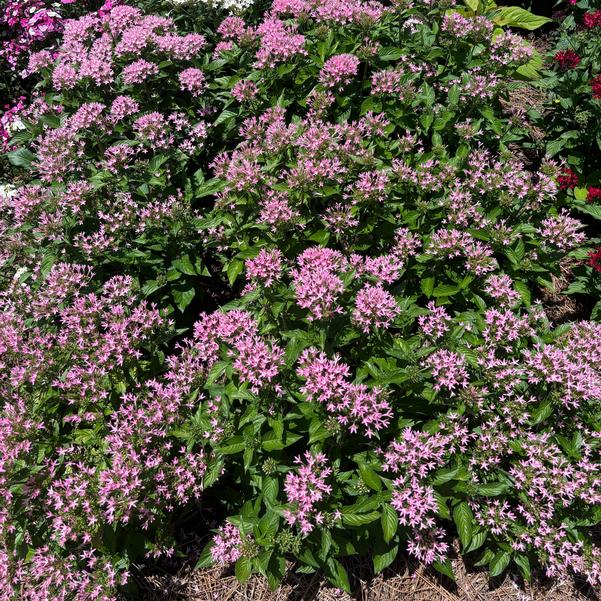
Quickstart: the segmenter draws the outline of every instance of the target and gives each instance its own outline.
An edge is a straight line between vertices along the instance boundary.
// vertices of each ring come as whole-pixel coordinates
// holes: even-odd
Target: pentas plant
[[[600,130],[598,126],[601,107],[601,71],[599,34],[601,30],[601,6],[597,1],[581,2],[570,8],[561,23],[556,44],[548,56],[548,68],[541,82],[548,91],[546,107],[545,129],[548,133],[547,152],[553,155],[562,152],[568,157],[570,167],[585,175],[600,168],[598,162]]]
[[[534,299],[537,285],[549,285],[566,258],[593,272],[583,223],[568,211],[566,171],[558,164],[543,160],[538,170],[528,169],[508,150],[509,143],[525,136],[524,124],[513,114],[504,122],[497,118],[510,75],[530,60],[529,48],[480,17],[469,18],[428,4],[398,5],[275,2],[268,17],[256,27],[230,17],[218,28],[224,39],[215,49],[224,63],[237,65],[241,79],[216,85],[233,86],[243,120],[238,148],[218,155],[212,165],[222,189],[207,227],[222,227],[214,244],[232,284],[245,273],[244,297],[214,325],[216,357],[203,390],[230,415],[215,453],[228,455],[227,473],[246,501],[219,531],[200,562],[236,563],[236,574],[243,580],[255,569],[276,584],[284,574],[286,556],[292,553],[305,573],[321,568],[338,587],[350,588],[340,557],[372,552],[376,572],[390,565],[401,548],[452,577],[449,560],[451,535],[458,533],[463,549],[496,577],[513,561],[527,578],[537,562],[552,576],[578,574],[598,584],[601,553],[589,535],[599,519],[598,436],[600,378],[596,323],[586,322],[554,329]],[[246,96],[241,81],[261,84]],[[458,28],[468,32],[464,46],[455,38]]]
[[[591,233],[591,242],[595,247],[589,251],[589,260],[586,266],[581,265],[574,270],[575,277],[568,289],[569,294],[586,294],[593,298],[592,318],[598,319],[601,311],[601,285],[594,257],[599,245],[599,220],[601,216],[601,184],[598,158],[601,147],[601,140],[598,125],[601,107],[601,70],[599,36],[601,29],[601,5],[595,1],[577,3],[567,8],[560,26],[556,45],[549,54],[548,65],[551,70],[544,72],[542,83],[547,90],[545,117],[538,115],[537,122],[544,125],[549,137],[546,147],[548,154],[564,156],[564,171],[558,180],[562,189],[566,191],[569,205],[583,215]]]
[[[225,454],[226,470],[247,501],[213,539],[200,565],[212,561],[225,565],[236,561],[236,574],[244,580],[255,569],[276,583],[283,574],[285,555],[294,554],[304,572],[322,568],[336,585],[349,588],[339,557],[373,551],[376,572],[390,564],[400,548],[449,575],[450,534],[458,531],[464,553],[474,553],[478,565],[488,565],[492,575],[499,575],[513,559],[526,577],[539,561],[553,577],[576,573],[598,585],[601,553],[586,533],[599,520],[598,409],[601,381],[599,370],[598,324],[584,322],[553,331],[541,306],[526,307],[508,275],[484,278],[484,308],[475,303],[460,312],[451,304],[421,306],[394,286],[395,319],[381,321],[388,308],[375,302],[364,316],[372,328],[368,337],[356,325],[357,299],[348,290],[360,288],[363,277],[354,269],[330,314],[318,319],[304,306],[294,267],[283,267],[279,278],[267,286],[251,275],[264,294],[249,293],[242,301],[248,312],[237,309],[200,321],[193,342],[184,350],[178,372],[187,380],[187,367],[213,356],[203,368],[210,373],[203,388],[210,399],[210,414],[229,426],[215,430],[216,454]],[[325,247],[321,262],[340,274],[340,261]]]
[[[563,264],[573,265],[578,277],[599,282],[599,249],[574,210],[595,216],[599,185],[579,168],[541,158],[528,166],[517,148],[535,143],[530,116],[508,103],[517,78],[535,74],[536,56],[529,45],[482,14],[451,2],[275,1],[265,14],[225,17],[214,31],[183,33],[170,16],[146,15],[132,6],[113,6],[67,23],[58,52],[32,54],[27,71],[43,76],[39,97],[18,110],[24,130],[11,138],[13,165],[30,169],[33,180],[3,192],[1,206],[0,446],[0,585],[9,600],[112,600],[128,585],[131,562],[173,553],[177,517],[196,515],[201,501],[220,521],[198,564],[231,566],[242,581],[258,571],[276,587],[292,558],[304,574],[322,570],[338,588],[351,589],[341,558],[356,554],[372,556],[376,573],[391,564],[401,549],[452,578],[452,539],[495,577],[513,562],[527,579],[536,565],[555,578],[576,575],[600,585],[601,553],[591,533],[601,520],[599,466],[601,327],[589,321],[553,326],[538,299],[540,285],[551,287]],[[192,311],[191,301],[209,280],[222,293],[222,272],[230,283],[229,303],[212,312]],[[570,55],[561,56],[564,67],[585,68]]]
[[[211,98],[205,93],[210,77],[202,70],[205,37],[197,33],[179,34],[171,18],[143,15],[139,9],[123,5],[66,22],[61,45],[54,55],[45,50],[31,55],[27,71],[43,74],[50,93],[36,100],[36,106],[20,113],[25,128],[12,143],[28,144],[34,152],[23,146],[8,155],[14,164],[32,169],[42,182],[22,187],[14,198],[7,199],[4,214],[5,259],[32,267],[51,264],[58,257],[74,261],[103,264],[107,273],[133,273],[145,286],[146,295],[184,311],[201,287],[192,283],[192,277],[208,273],[197,245],[196,211],[190,206],[193,184],[204,181],[200,166],[210,128]]]
[[[185,444],[175,434],[180,426],[194,424],[200,433],[211,428],[195,421],[197,402],[188,383],[162,363],[164,355],[158,351],[172,333],[172,324],[153,306],[141,301],[132,279],[121,275],[109,279],[98,293],[88,291],[94,275],[86,266],[62,263],[54,265],[45,278],[34,280],[23,275],[1,296],[2,326],[0,333],[0,387],[4,401],[0,418],[1,455],[0,486],[3,501],[0,516],[0,580],[4,598],[36,600],[113,599],[118,587],[128,582],[127,566],[133,558],[173,553],[170,517],[175,507],[183,507],[196,500],[211,477],[211,450],[193,442]],[[159,379],[153,377],[157,369],[164,373]]]

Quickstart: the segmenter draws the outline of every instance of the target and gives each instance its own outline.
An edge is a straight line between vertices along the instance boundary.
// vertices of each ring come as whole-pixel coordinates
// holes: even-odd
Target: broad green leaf
[[[235,568],[235,575],[237,579],[241,582],[247,581],[250,576],[252,572],[252,562],[250,558],[246,557],[241,557],[236,561]]]
[[[242,436],[235,436],[230,439],[222,446],[217,449],[217,451],[223,454],[235,454],[244,451],[246,447],[246,444]]]
[[[262,490],[264,498],[272,504],[276,502],[277,498],[278,488],[279,488],[277,479],[273,477],[265,476],[262,482]]]
[[[366,465],[359,465],[359,473],[363,481],[367,486],[373,490],[378,491],[382,490],[382,482],[378,474],[372,469]]]
[[[372,511],[367,513],[361,513],[343,514],[342,519],[345,524],[351,526],[359,526],[367,524],[372,522],[376,520],[380,517],[380,511]]]
[[[530,421],[531,425],[536,425],[542,422],[548,418],[553,412],[553,404],[551,400],[547,399],[540,404],[531,414],[531,418]]]
[[[29,150],[25,148],[20,148],[6,154],[10,163],[15,166],[22,167],[26,169],[30,169],[33,162],[35,161],[36,155]]]
[[[381,522],[384,541],[387,543],[390,542],[395,535],[398,528],[398,524],[399,522],[397,513],[393,507],[386,502],[382,507]]]
[[[384,47],[379,50],[378,55],[379,59],[383,61],[395,61],[399,59],[404,54],[403,50],[397,47]]]
[[[421,289],[425,296],[429,298],[431,297],[434,289],[435,281],[435,277],[428,277],[422,279],[420,285],[421,285]]]
[[[446,284],[443,284],[436,287],[432,293],[435,298],[444,297],[452,296],[457,293],[461,290],[459,286]]]
[[[540,71],[543,66],[543,60],[541,55],[535,48],[531,47],[532,49],[532,55],[528,63],[519,67],[516,71],[520,76],[528,80],[535,80],[541,77]]]
[[[455,582],[455,576],[453,568],[451,563],[449,559],[447,559],[443,562],[436,560],[432,565],[436,571],[446,576]]]
[[[522,554],[515,554],[513,558],[514,561],[518,566],[522,575],[527,582],[531,581],[532,576],[531,572],[530,563],[528,557]]]
[[[197,275],[197,272],[188,254],[186,254],[173,261],[172,266],[179,271],[187,275]]]
[[[328,579],[335,586],[350,594],[351,590],[347,573],[345,569],[339,561],[333,558],[330,558],[327,563],[327,568],[326,572]]]
[[[227,272],[228,280],[231,287],[245,267],[243,261],[235,259],[236,260],[231,261],[227,268]]]
[[[487,531],[485,530],[479,532],[473,533],[472,538],[470,545],[463,552],[472,552],[480,548],[484,543],[487,537]]]
[[[177,307],[182,313],[195,297],[195,291],[194,287],[190,287],[192,288],[182,289],[176,288],[172,289],[172,295]]]
[[[398,553],[399,548],[396,544],[385,550],[378,550],[374,552],[373,559],[373,564],[375,573],[378,574],[383,571],[386,567],[390,566],[395,559]]]
[[[209,567],[213,565],[213,559],[211,554],[211,550],[213,546],[213,541],[208,542],[203,549],[195,566],[195,569],[200,569]]]
[[[462,548],[465,549],[470,545],[473,529],[473,514],[467,502],[463,501],[454,507],[453,512],[453,519],[457,527],[458,533],[462,544]]]
[[[534,30],[551,21],[551,19],[547,17],[536,15],[525,9],[515,6],[505,6],[498,9],[493,17],[493,21],[500,26],[504,26],[515,27],[530,30]]]
[[[294,434],[290,432],[285,432],[283,438],[279,439],[274,432],[269,432],[263,437],[262,444],[263,448],[268,451],[281,450],[293,444],[301,438],[302,436],[298,434]]]
[[[501,574],[505,570],[508,565],[510,561],[510,554],[505,551],[499,551],[492,559],[490,562],[489,571],[491,577],[495,577]]]
[[[481,6],[481,0],[464,0],[464,4],[472,11],[475,13],[479,13],[479,10]]]
[[[488,483],[482,484],[477,485],[476,489],[478,494],[485,496],[498,496],[507,492],[510,487],[508,483],[504,482],[496,482],[492,483]]]

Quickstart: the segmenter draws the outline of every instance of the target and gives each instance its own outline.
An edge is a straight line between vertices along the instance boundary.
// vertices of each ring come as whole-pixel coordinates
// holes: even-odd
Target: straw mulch
[[[492,580],[487,576],[488,572],[467,567],[461,559],[453,560],[456,582],[452,583],[425,566],[406,558],[399,561],[384,573],[374,577],[368,562],[350,561],[346,565],[353,588],[353,596],[333,588],[318,574],[308,575],[294,574],[292,569],[282,585],[275,591],[270,590],[264,578],[255,575],[245,584],[239,583],[232,573],[218,568],[200,570],[184,569],[176,575],[156,574],[145,578],[143,583],[144,593],[142,601],[498,601],[601,601],[601,591],[595,591],[582,582],[544,582],[538,579],[531,584],[523,582],[516,574],[507,574],[502,577]]]

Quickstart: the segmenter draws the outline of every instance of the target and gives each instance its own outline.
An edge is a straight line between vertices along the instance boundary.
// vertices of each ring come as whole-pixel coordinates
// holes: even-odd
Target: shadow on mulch
[[[404,556],[379,575],[375,576],[370,563],[364,560],[352,559],[345,562],[353,590],[352,596],[332,587],[320,574],[295,574],[291,564],[286,578],[276,591],[270,590],[265,579],[256,575],[241,585],[231,571],[220,568],[193,570],[193,564],[183,567],[176,574],[154,573],[138,579],[142,589],[139,601],[586,601],[601,601],[600,595],[584,582],[577,581],[555,582],[538,576],[530,583],[525,582],[514,572],[491,580],[486,571],[469,566],[459,556],[452,561],[457,582],[452,582],[426,566]]]

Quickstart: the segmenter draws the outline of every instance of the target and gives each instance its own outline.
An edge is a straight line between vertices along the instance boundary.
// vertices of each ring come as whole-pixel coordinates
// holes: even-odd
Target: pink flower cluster
[[[63,17],[41,0],[8,0],[0,11],[0,25],[8,26],[9,36],[0,43],[0,57],[6,61],[11,69],[16,69],[22,56],[31,52],[36,45],[53,35],[61,32],[63,27]]]
[[[299,466],[296,473],[289,472],[286,477],[284,486],[288,502],[293,507],[284,511],[284,517],[290,525],[298,524],[302,534],[309,534],[313,529],[315,524],[322,524],[324,517],[323,512],[319,510],[319,505],[326,500],[332,489],[327,480],[332,473],[332,468],[328,466],[327,457],[321,453],[313,454],[306,450],[304,457],[299,456],[295,460],[295,464]]]
[[[319,79],[320,83],[328,88],[334,88],[340,91],[356,77],[359,64],[359,60],[356,56],[349,54],[334,55],[326,61],[320,72]]]
[[[325,405],[327,412],[352,433],[359,432],[359,426],[368,438],[375,436],[377,432],[387,427],[393,415],[391,406],[383,390],[378,387],[370,388],[363,384],[349,383],[350,368],[336,356],[331,359],[324,353],[314,348],[304,349],[299,359],[300,366],[296,373],[306,381],[300,390],[311,401],[316,401]]]
[[[327,248],[314,247],[306,250],[297,259],[298,268],[292,270],[298,306],[309,311],[308,319],[311,321],[325,319],[336,313],[342,312],[342,308],[337,305],[337,300],[344,289],[343,281],[339,274],[347,265],[346,261],[341,253]]]

